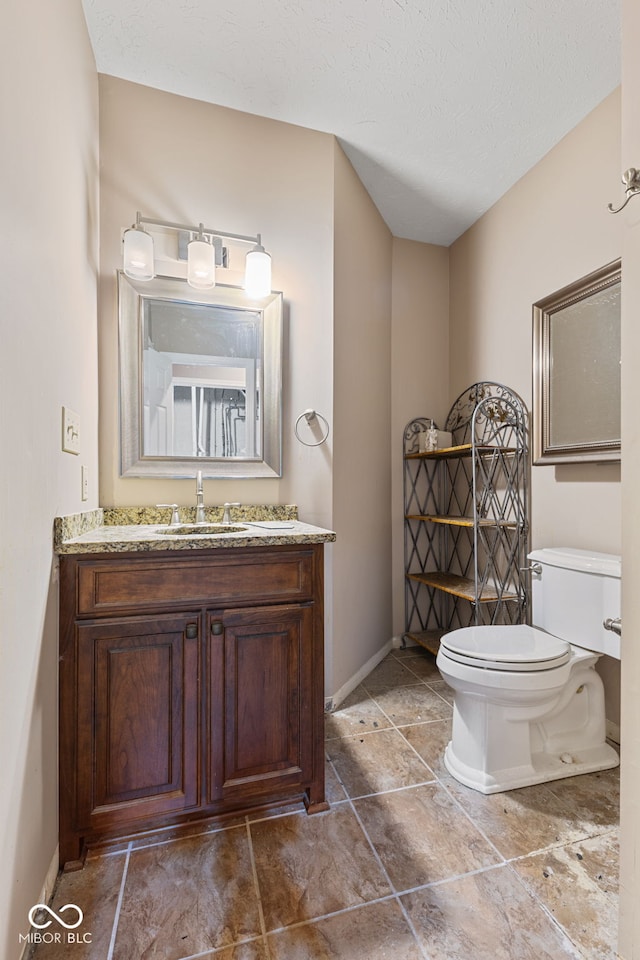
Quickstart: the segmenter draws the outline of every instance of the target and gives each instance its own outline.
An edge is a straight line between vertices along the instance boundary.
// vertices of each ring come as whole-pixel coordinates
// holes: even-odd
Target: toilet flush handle
[[[603,621],[603,627],[607,630],[611,631],[615,633],[619,636],[623,635],[622,634],[621,618],[608,618]]]
[[[534,575],[542,575],[542,565],[536,561],[531,564],[520,568],[520,572],[524,572],[531,571]]]

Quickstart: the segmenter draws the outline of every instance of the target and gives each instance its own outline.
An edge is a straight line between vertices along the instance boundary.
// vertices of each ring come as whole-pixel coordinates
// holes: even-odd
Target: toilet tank
[[[531,574],[532,614],[533,625],[582,648],[620,659],[620,636],[604,628],[603,623],[607,618],[615,619],[621,617],[621,561],[620,556],[570,548],[545,548],[532,551],[529,555],[530,565],[540,564],[539,573],[534,569]]]

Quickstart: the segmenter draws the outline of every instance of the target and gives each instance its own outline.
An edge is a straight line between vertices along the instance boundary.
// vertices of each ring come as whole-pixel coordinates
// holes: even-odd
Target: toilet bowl
[[[606,742],[603,682],[594,667],[603,653],[620,659],[619,637],[603,625],[620,616],[620,557],[566,548],[538,550],[528,555],[532,565],[532,606],[534,626],[522,625],[470,626],[443,635],[436,663],[443,677],[454,690],[452,738],[445,751],[444,763],[448,771],[461,783],[487,794],[618,766],[618,753]]]

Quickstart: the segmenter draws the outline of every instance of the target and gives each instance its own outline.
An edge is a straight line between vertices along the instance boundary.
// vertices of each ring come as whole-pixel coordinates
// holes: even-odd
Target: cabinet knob
[[[197,624],[188,624],[186,627],[186,639],[196,639],[198,634],[198,629]]]
[[[211,625],[211,633],[214,635],[222,635],[224,627],[222,621],[213,621]]]

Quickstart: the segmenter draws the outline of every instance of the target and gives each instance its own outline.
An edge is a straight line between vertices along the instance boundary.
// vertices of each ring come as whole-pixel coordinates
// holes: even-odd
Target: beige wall
[[[517,391],[531,410],[532,386],[532,303],[621,255],[621,221],[608,212],[607,203],[617,199],[620,174],[620,90],[616,90],[554,148],[451,247],[450,373],[452,398],[474,380],[493,379],[505,383]],[[531,472],[531,547],[562,545],[617,553],[621,552],[621,489],[619,464],[534,466]],[[612,724],[619,725],[619,662],[603,657],[598,667],[606,685],[607,717]]]
[[[451,397],[476,380],[494,379],[515,388],[531,410],[532,303],[621,255],[620,222],[606,210],[620,175],[620,90],[613,93],[534,167],[451,247]],[[568,545],[618,553],[620,549],[620,469],[618,465],[544,466],[532,467],[532,546]]]
[[[17,935],[28,932],[27,912],[38,900],[57,845],[57,602],[52,563],[52,524],[54,516],[97,506],[97,384],[96,307],[98,128],[97,77],[79,0],[36,0],[29,4],[8,4],[3,11],[0,81],[3,148],[0,157],[3,229],[0,233],[0,254],[4,269],[0,297],[0,433],[3,450],[0,478],[0,610],[0,824],[1,861],[4,879],[0,910],[0,957],[15,960],[22,951]],[[81,456],[61,452],[61,408],[66,404],[79,414],[81,424]],[[90,467],[90,497],[86,504],[81,503],[80,463]]]
[[[403,431],[408,422],[418,416],[432,417],[442,429],[450,404],[449,373],[449,250],[443,247],[394,238],[392,262],[391,413],[391,466],[392,484],[391,507],[393,538],[392,588],[393,592],[393,635],[401,635],[405,626],[404,599],[404,534],[402,441]]]
[[[101,206],[100,307],[100,493],[102,505],[145,505],[168,501],[191,506],[195,501],[194,481],[120,479],[118,459],[118,394],[116,270],[121,268],[121,230],[132,222],[138,209],[146,216],[177,222],[207,224],[241,234],[260,233],[273,261],[273,289],[284,291],[287,308],[284,387],[283,472],[282,479],[205,481],[205,502],[298,503],[303,518],[327,527],[331,518],[331,444],[311,451],[293,440],[293,422],[298,414],[312,406],[333,423],[332,343],[333,235],[333,137],[101,75],[100,84]],[[221,282],[242,283],[242,273],[235,271]]]
[[[622,502],[623,526],[622,545],[623,567],[623,612],[624,634],[622,641],[622,731],[620,919],[619,953],[622,960],[638,960],[640,956],[640,824],[640,643],[640,606],[637,598],[640,591],[640,432],[640,379],[638,365],[640,348],[640,198],[634,198],[624,212],[615,217],[621,222],[623,240],[622,329],[622,435],[623,439]],[[619,173],[632,166],[640,167],[640,115],[638,111],[638,91],[640,87],[640,59],[637,54],[640,37],[640,6],[636,0],[623,0],[622,94],[622,153]],[[622,190],[618,187],[615,206]]]
[[[392,239],[389,231],[341,148],[336,144],[335,163],[334,356],[333,524],[339,536],[333,551],[334,639],[328,689],[336,694],[391,638],[391,525],[389,513],[390,491],[390,419],[391,261]]]

